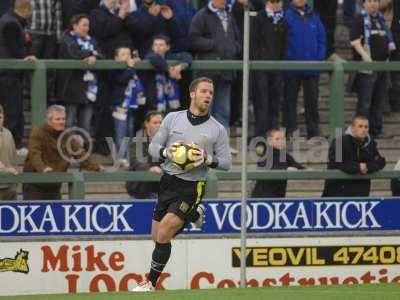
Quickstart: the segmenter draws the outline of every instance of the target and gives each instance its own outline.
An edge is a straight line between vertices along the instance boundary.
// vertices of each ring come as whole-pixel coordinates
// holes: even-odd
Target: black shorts
[[[200,204],[205,192],[205,181],[188,181],[165,173],[161,178],[158,200],[153,213],[153,220],[160,222],[167,213],[172,213],[176,215],[186,223],[196,221],[198,217],[196,210],[199,204]]]

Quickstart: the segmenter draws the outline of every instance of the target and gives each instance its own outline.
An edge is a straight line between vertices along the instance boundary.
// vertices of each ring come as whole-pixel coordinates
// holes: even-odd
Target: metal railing
[[[85,199],[85,183],[94,182],[123,182],[127,181],[146,182],[159,182],[160,176],[153,173],[142,171],[136,171],[134,172],[120,172],[110,173],[88,172],[52,172],[51,174],[37,173],[23,173],[18,175],[4,174],[0,175],[0,184],[9,183],[68,183],[68,190],[70,199]],[[268,172],[262,171],[249,171],[247,174],[247,180],[280,180],[284,179],[295,180],[300,180],[345,179],[349,180],[358,179],[372,179],[387,180],[393,178],[400,178],[400,171],[380,171],[372,174],[360,175],[350,175],[337,170],[308,171],[308,170],[292,172],[288,172],[283,170],[269,170]],[[218,198],[218,181],[236,181],[241,180],[241,172],[237,171],[224,172],[222,171],[210,171],[207,177],[206,194],[207,198]]]

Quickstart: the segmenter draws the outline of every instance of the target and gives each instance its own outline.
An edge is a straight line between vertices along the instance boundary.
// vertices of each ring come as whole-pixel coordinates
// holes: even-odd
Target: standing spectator
[[[182,32],[181,33],[181,37],[177,40],[176,45],[176,51],[188,51],[189,47],[189,42],[188,38],[190,25],[193,18],[196,13],[196,10],[193,5],[192,1],[184,0],[168,0],[166,5],[170,6]]]
[[[363,116],[357,116],[353,118],[351,126],[347,129],[345,134],[339,141],[333,140],[329,149],[329,156],[328,169],[338,169],[348,174],[363,174],[372,173],[383,169],[386,163],[385,160],[378,151],[376,142],[368,135],[369,124],[368,119]],[[344,180],[333,179],[335,180],[326,180],[322,197],[365,197],[369,196],[370,190],[370,179]],[[341,147],[342,158],[336,153],[337,141]]]
[[[182,77],[182,71],[189,67],[192,61],[192,56],[187,52],[178,52],[174,53],[170,51],[170,39],[166,36],[156,35],[153,40],[152,50],[146,57],[150,62],[156,71],[155,75],[157,102],[157,110],[163,112],[167,110],[177,110],[180,106],[180,96],[181,94],[178,82]],[[167,60],[175,60],[179,62],[171,66],[168,66]]]
[[[358,61],[370,62],[375,61],[387,61],[391,50],[395,50],[396,47],[391,33],[385,23],[383,16],[379,11],[379,0],[364,0],[364,9],[361,13],[355,20],[351,30],[350,38],[353,49],[353,60]],[[357,73],[354,85],[358,98],[356,115],[361,115],[369,118],[370,134],[375,138],[380,138],[383,134],[383,112],[385,100],[388,92],[388,73],[384,71],[375,72],[369,71],[361,71]]]
[[[326,32],[326,58],[329,58],[335,51],[335,39],[336,23],[337,17],[336,17],[338,5],[338,0],[325,0],[323,1],[314,1],[314,10],[318,13],[325,28]]]
[[[19,59],[32,60],[36,59],[33,55],[29,55],[27,51],[27,35],[26,31],[27,21],[32,16],[32,8],[30,0],[15,0],[14,11],[9,11],[0,18],[0,59]],[[5,111],[5,127],[12,132],[16,145],[18,155],[26,155],[27,149],[23,147],[22,141],[24,132],[23,102],[22,85],[23,73],[18,71],[12,71],[0,70],[0,102],[3,106]]]
[[[61,0],[43,0],[39,1],[32,1],[33,8],[32,13],[32,19],[29,28],[31,34],[32,40],[31,52],[38,58],[43,59],[54,59],[57,55],[57,44],[61,37],[62,29],[62,5]],[[55,74],[54,70],[47,71],[47,93],[48,99],[55,98]]]
[[[0,1],[0,16],[1,16],[7,12],[14,7],[14,4],[15,0],[4,0]]]
[[[191,23],[189,34],[189,43],[191,51],[195,53],[196,59],[203,60],[233,60],[238,58],[241,52],[240,35],[235,21],[232,15],[226,8],[224,0],[211,0],[207,6],[198,11]],[[211,113],[226,129],[229,129],[231,97],[231,85],[235,75],[235,71],[206,71],[202,72],[198,72],[198,76],[206,76],[212,78],[214,85],[214,98]]]
[[[89,132],[93,111],[93,104],[97,98],[98,83],[97,76],[94,72],[87,70],[64,70],[58,72],[58,92],[60,101],[66,104],[67,116],[67,127],[78,126]],[[90,65],[95,64],[97,59],[102,57],[96,41],[89,35],[89,18],[85,15],[75,15],[71,21],[71,31],[66,32],[61,43],[59,53],[59,58],[66,59],[80,59],[84,60]]]
[[[262,158],[257,163],[258,169],[267,171],[268,170],[286,170],[291,171],[301,169],[305,169],[305,167],[300,164],[289,154],[285,148],[285,136],[283,131],[278,128],[273,128],[268,131],[267,136],[268,144],[266,148],[261,148],[257,147],[256,153]],[[252,193],[252,197],[285,197],[287,185],[287,180],[257,180],[255,187]],[[284,160],[281,160],[283,156]]]
[[[67,136],[59,140],[60,135],[64,132],[66,121],[65,107],[57,105],[51,105],[47,111],[47,119],[45,123],[40,126],[33,129],[29,138],[29,152],[25,162],[23,172],[30,172],[48,173],[53,172],[66,172],[72,159],[80,160],[84,158],[86,154],[84,150],[80,148],[79,143]],[[61,187],[61,183],[45,183],[38,184],[23,184],[23,190],[24,200],[61,200],[61,195],[60,191]],[[95,171],[100,171],[104,169],[103,166],[97,164],[89,158],[81,161],[80,166],[86,170]],[[79,155],[74,154],[79,153]]]
[[[107,58],[113,58],[115,50],[121,47],[133,48],[133,47],[130,35],[125,24],[125,19],[129,13],[129,0],[122,0],[120,7],[118,4],[119,1],[115,0],[103,0],[98,7],[91,11],[90,16],[90,30],[91,34],[97,41],[102,51]]]
[[[395,197],[399,197],[400,195],[400,179],[398,178],[394,178],[392,179],[391,180],[391,186],[392,196]],[[400,169],[400,160],[398,160],[394,168],[395,171],[399,171]]]
[[[4,109],[0,104],[0,173],[12,174],[16,175],[19,173],[13,165],[13,160],[14,162],[16,156],[16,152],[14,140],[11,133],[8,129],[4,127]],[[0,200],[17,200],[16,188],[16,184],[0,184]]]
[[[124,138],[128,137],[130,142],[134,135],[134,116],[139,105],[144,105],[146,101],[143,86],[134,69],[135,64],[141,59],[139,58],[132,58],[130,49],[122,47],[117,49],[115,52],[115,61],[124,62],[128,65],[125,70],[118,70],[112,73],[113,80],[111,96],[112,102],[112,115],[114,123],[114,140],[116,144],[119,156],[119,160],[121,167],[129,167],[128,159],[128,150],[129,144],[124,143]]]
[[[101,1],[102,0],[61,0],[62,2],[63,29],[68,31],[70,24],[71,20],[74,15],[83,14],[89,15],[91,11],[97,7]]]
[[[326,41],[324,28],[318,16],[312,10],[305,0],[292,0],[286,11],[286,19],[288,26],[288,39],[287,60],[296,61],[320,61],[325,59],[326,49]],[[291,71],[286,73],[285,84],[285,89],[284,112],[283,116],[287,134],[291,136],[297,128],[297,102],[300,86],[302,83],[304,94],[305,118],[307,129],[307,138],[311,138],[319,135],[319,125],[320,121],[318,108],[319,88],[319,71]]]
[[[251,35],[251,56],[253,60],[284,60],[286,55],[287,39],[287,27],[282,9],[282,0],[267,0],[265,10],[259,11],[257,15],[253,20]],[[279,112],[282,96],[283,89],[282,82],[282,74],[278,71],[254,71],[252,74],[254,105],[256,136],[264,136],[267,131],[273,128],[277,128],[279,120]]]
[[[392,18],[391,29],[396,46],[396,50],[392,52],[391,61],[400,61],[400,1],[392,1],[391,6],[392,4]],[[400,112],[400,71],[390,72],[391,86],[389,96],[389,102],[391,111],[396,112]]]
[[[154,36],[161,34],[168,36],[171,40],[171,47],[173,50],[177,49],[177,43],[183,37],[183,32],[178,21],[169,5],[163,4],[158,4],[158,2],[154,0],[143,0],[143,5],[138,10],[133,12],[127,17],[126,24],[134,41],[138,46],[139,54],[142,58],[150,51]]]
[[[131,143],[130,158],[130,171],[147,171],[162,175],[163,172],[158,161],[154,162],[151,156],[149,155],[148,150],[150,143],[160,126],[162,121],[162,113],[155,111],[150,111],[146,114],[143,128],[138,131],[137,130],[135,143]],[[126,188],[129,195],[134,198],[141,199],[156,198],[159,190],[159,182],[126,182]]]

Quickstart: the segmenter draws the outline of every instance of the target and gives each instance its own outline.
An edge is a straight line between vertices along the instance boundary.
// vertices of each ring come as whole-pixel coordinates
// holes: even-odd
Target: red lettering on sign
[[[59,248],[59,250],[56,255],[53,252],[50,246],[42,246],[41,248],[43,255],[43,262],[41,271],[44,272],[49,272],[50,268],[49,270],[48,263],[53,271],[65,272],[69,271],[69,270],[67,262],[67,254],[68,246],[64,245]],[[58,269],[57,270],[57,265],[59,265]]]

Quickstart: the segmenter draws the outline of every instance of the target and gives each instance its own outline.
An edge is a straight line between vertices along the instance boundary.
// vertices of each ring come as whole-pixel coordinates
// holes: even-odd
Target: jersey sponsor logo
[[[184,201],[182,201],[180,205],[179,210],[183,212],[184,213],[186,213],[189,209],[190,205],[189,207],[189,204]]]

